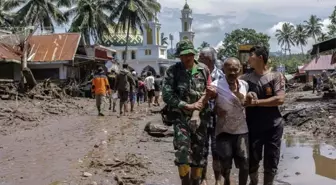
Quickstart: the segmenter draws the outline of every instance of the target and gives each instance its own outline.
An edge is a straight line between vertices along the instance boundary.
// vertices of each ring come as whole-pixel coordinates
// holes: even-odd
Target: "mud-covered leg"
[[[259,164],[262,158],[263,140],[262,136],[261,134],[257,134],[249,133],[249,170],[250,184],[248,185],[258,185],[259,179],[258,181],[258,176]]]
[[[237,138],[235,144],[235,151],[234,158],[236,166],[239,168],[239,185],[246,185],[248,180],[249,166],[249,149],[248,134],[241,134],[236,136]]]
[[[174,147],[176,151],[175,156],[175,163],[178,167],[179,175],[181,179],[181,184],[184,185],[191,185],[191,177],[190,160],[190,134],[189,130],[188,125],[185,118],[178,115],[174,121]]]

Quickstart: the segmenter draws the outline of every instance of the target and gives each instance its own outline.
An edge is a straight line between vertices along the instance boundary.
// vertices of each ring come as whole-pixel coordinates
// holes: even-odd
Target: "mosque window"
[[[184,22],[184,30],[185,32],[188,31],[188,23],[186,22]]]
[[[164,49],[160,49],[160,55],[165,55],[165,50]]]
[[[151,55],[151,50],[150,49],[146,49],[145,51],[145,55]]]
[[[131,52],[131,57],[132,59],[136,59],[136,52],[134,51]]]

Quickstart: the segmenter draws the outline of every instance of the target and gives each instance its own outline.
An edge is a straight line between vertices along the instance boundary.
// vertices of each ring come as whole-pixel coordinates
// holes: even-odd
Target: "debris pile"
[[[27,93],[28,97],[32,99],[38,99],[42,100],[51,99],[57,98],[55,99],[62,99],[66,97],[68,95],[60,87],[53,83],[51,83],[50,79],[48,79],[43,82],[38,84],[31,90]]]
[[[293,126],[303,131],[312,132],[314,135],[319,136],[331,138],[336,136],[336,119],[334,115],[336,114],[336,103],[329,103],[329,104],[317,106],[306,107],[290,111],[289,111],[283,115],[287,125]]]
[[[7,100],[11,99],[14,100],[18,95],[19,97],[17,85],[11,81],[1,80],[0,85],[0,99]]]

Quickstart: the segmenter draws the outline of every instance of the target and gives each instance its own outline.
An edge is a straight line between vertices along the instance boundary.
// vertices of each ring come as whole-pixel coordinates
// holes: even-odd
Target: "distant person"
[[[96,105],[98,112],[98,116],[104,116],[104,114],[102,112],[102,105],[104,104],[106,95],[109,94],[111,94],[110,89],[110,87],[107,76],[103,73],[105,73],[103,68],[101,67],[99,67],[97,72],[94,76],[92,82],[92,93],[95,94],[96,104]]]
[[[151,105],[155,102],[153,102],[155,94],[155,80],[154,76],[153,76],[151,71],[148,71],[147,74],[147,76],[145,80],[145,84],[147,92],[148,98],[148,106],[151,107]]]
[[[144,102],[145,86],[144,81],[140,76],[138,79],[138,87],[137,96],[137,100],[138,106],[142,103]]]
[[[317,76],[317,84],[316,89],[318,93],[320,93],[322,89],[323,79],[321,75],[319,73]]]
[[[131,106],[131,112],[135,111],[134,110],[134,107],[137,97],[138,82],[137,75],[136,71],[132,71],[132,76],[135,84],[133,86],[131,83],[130,89],[130,93],[129,98]]]
[[[313,76],[313,93],[314,93],[317,87],[317,78],[315,74]]]
[[[155,106],[160,106],[159,99],[161,94],[162,80],[160,77],[160,75],[156,75],[155,81],[154,83],[155,97],[154,102]]]
[[[117,75],[116,82],[116,89],[118,90],[118,94],[120,99],[119,107],[120,111],[120,115],[126,114],[127,111],[128,113],[128,107],[127,103],[129,98],[129,94],[131,89],[131,86],[135,86],[135,82],[131,73],[128,69],[128,64],[123,64],[119,74]],[[124,112],[123,110],[124,108]]]

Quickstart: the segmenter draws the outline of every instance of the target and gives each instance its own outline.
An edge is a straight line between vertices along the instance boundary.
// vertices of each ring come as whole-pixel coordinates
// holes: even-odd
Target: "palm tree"
[[[317,40],[320,42],[321,42],[325,41],[329,39],[329,37],[326,33],[322,33]]]
[[[118,0],[117,6],[110,16],[111,20],[117,20],[117,25],[116,23],[115,31],[117,32],[121,30],[127,34],[126,37],[127,39],[125,49],[126,54],[128,50],[129,38],[130,30],[131,30],[135,33],[139,28],[142,33],[143,29],[142,24],[149,21],[149,20],[153,20],[156,19],[156,13],[160,11],[161,7],[159,3],[155,0]],[[124,59],[124,63],[126,63],[127,59],[127,54]]]
[[[316,44],[317,40],[317,36],[321,35],[322,33],[322,28],[323,24],[321,23],[321,19],[319,18],[315,15],[311,15],[308,21],[303,21],[306,23],[305,27],[307,30],[308,35],[314,38]]]
[[[59,7],[65,5],[70,7],[72,0],[6,0],[4,3],[4,10],[11,11],[15,9],[15,8],[19,8],[14,19],[19,20],[19,24],[23,26],[32,26],[39,25],[42,33],[44,30],[48,30],[54,33],[54,24],[60,25],[68,21],[59,8]]]
[[[334,37],[336,37],[336,24],[331,24],[329,25],[328,26],[328,35],[333,38]]]
[[[290,47],[295,45],[294,41],[294,32],[295,34],[294,26],[289,23],[284,23],[281,29],[277,29],[276,32],[275,36],[277,37],[278,43],[279,44],[280,44],[282,48],[284,45],[285,49],[285,56],[286,54],[288,49],[290,55],[291,55],[291,51]]]
[[[329,16],[329,20],[330,19],[332,24],[336,25],[336,6],[335,6],[333,11],[331,15]]]
[[[109,27],[114,24],[109,17],[109,13],[113,13],[111,12],[114,11],[115,5],[113,0],[78,0],[76,7],[73,8],[66,11],[64,15],[69,19],[73,16],[73,19],[69,31],[74,32],[81,32],[86,42],[86,43],[90,43],[91,37],[95,43],[102,43],[103,36],[107,34],[108,35],[110,34]]]
[[[161,45],[168,45],[168,37],[165,37],[164,33],[161,33]]]
[[[4,10],[4,6],[3,1],[0,1],[0,28],[4,29],[8,29],[12,25],[13,21],[13,15],[10,13]]]
[[[307,45],[307,41],[309,36],[308,37],[307,30],[305,30],[304,26],[300,24],[296,26],[294,34],[294,38],[293,38],[296,43],[296,45],[301,47],[302,55],[304,55],[303,46]]]

